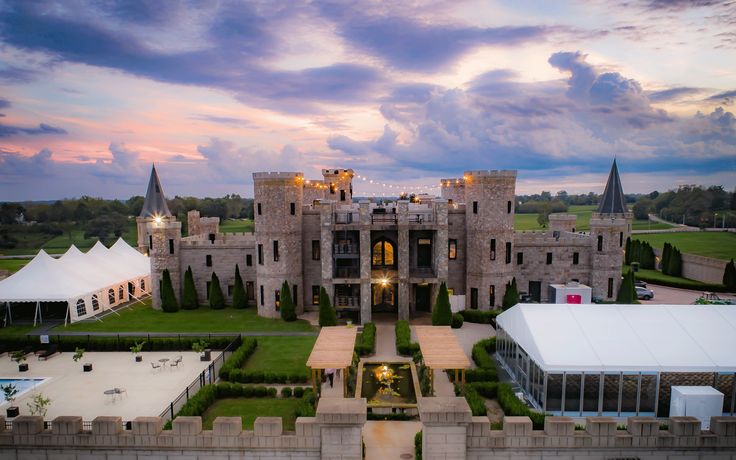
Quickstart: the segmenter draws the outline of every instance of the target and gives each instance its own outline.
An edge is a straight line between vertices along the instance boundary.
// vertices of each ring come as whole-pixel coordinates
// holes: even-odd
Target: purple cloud
[[[40,123],[37,128],[33,128],[11,125],[0,124],[0,138],[5,138],[20,135],[27,135],[31,136],[44,135],[64,135],[68,132],[62,128],[55,127],[44,123]]]

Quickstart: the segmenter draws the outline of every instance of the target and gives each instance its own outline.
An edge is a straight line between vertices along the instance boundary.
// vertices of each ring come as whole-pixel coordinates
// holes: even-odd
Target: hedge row
[[[309,375],[306,370],[302,372],[290,373],[265,372],[261,371],[249,371],[243,368],[248,359],[255,351],[257,347],[257,340],[253,338],[246,338],[241,345],[225,362],[219,372],[219,377],[223,380],[232,382],[247,383],[306,383],[309,379]]]
[[[358,334],[355,347],[355,352],[362,356],[372,355],[375,351],[375,347],[376,327],[374,322],[368,322],[363,325],[362,333]]]
[[[544,429],[544,424],[545,414],[533,411],[527,407],[525,403],[518,399],[514,393],[512,388],[509,384],[496,382],[480,382],[467,384],[464,389],[456,385],[456,394],[463,394],[468,402],[473,416],[482,416],[486,415],[486,408],[484,398],[491,399],[495,398],[503,410],[505,416],[528,416],[532,421],[535,429]]]
[[[414,420],[419,416],[415,415],[411,415],[404,413],[391,413],[379,414],[371,412],[367,414],[367,420],[378,421],[405,421]]]
[[[664,286],[683,289],[727,293],[731,290],[722,284],[710,284],[701,282],[696,280],[692,280],[685,278],[680,278],[676,280],[670,279],[666,276],[650,276],[645,272],[640,271],[635,274],[635,279],[649,283]]]
[[[396,350],[400,355],[413,356],[420,349],[418,343],[411,342],[411,332],[408,320],[398,320],[395,325],[396,345]]]
[[[423,433],[424,432],[420,431],[416,433],[414,441],[415,449],[415,456],[416,460],[421,460],[422,458],[422,449]]]
[[[464,321],[472,323],[490,324],[496,327],[496,317],[502,312],[498,311],[474,310],[461,310],[460,313],[464,319]]]
[[[83,348],[87,351],[128,351],[137,343],[144,342],[143,352],[154,351],[191,351],[193,342],[205,341],[210,349],[225,349],[236,337],[212,337],[202,336],[194,337],[190,336],[172,337],[155,337],[141,336],[137,337],[119,336],[49,336],[49,344],[56,344],[62,352],[74,352],[76,348]],[[38,336],[8,336],[0,338],[0,349],[11,350],[22,349],[30,345],[34,350],[47,349],[49,345],[40,343]]]
[[[496,350],[496,337],[492,337],[475,343],[472,349],[472,356],[473,360],[478,367],[484,369],[491,369],[495,370],[496,366],[491,356]]]

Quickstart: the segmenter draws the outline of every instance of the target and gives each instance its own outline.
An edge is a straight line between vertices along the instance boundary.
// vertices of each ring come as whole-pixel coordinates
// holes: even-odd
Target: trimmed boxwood
[[[421,460],[422,458],[422,451],[423,433],[424,432],[420,431],[418,432],[417,432],[414,439],[415,451],[415,456],[416,460]]]
[[[495,317],[502,312],[498,311],[470,310],[464,310],[460,312],[465,322],[486,324],[490,324],[496,327]]]
[[[482,340],[473,345],[472,352],[472,356],[473,360],[478,367],[484,369],[495,369],[496,367],[491,355],[496,351],[496,338],[491,336],[491,338]]]
[[[509,384],[496,382],[485,382],[481,383],[467,383],[464,389],[456,385],[456,395],[464,395],[471,409],[473,416],[481,416],[486,415],[486,410],[484,398],[491,399],[496,398],[503,411],[505,416],[528,416],[532,421],[535,429],[544,429],[544,424],[545,414],[533,411],[517,398]]]
[[[355,352],[362,356],[373,354],[375,350],[375,345],[376,327],[374,322],[368,322],[363,325],[362,333],[358,334],[355,347]]]
[[[227,347],[236,338],[231,336],[186,336],[168,337],[134,336],[100,336],[86,335],[64,336],[52,335],[48,337],[51,344],[56,344],[62,352],[72,352],[77,348],[83,348],[87,351],[121,351],[130,352],[130,348],[139,342],[146,342],[142,351],[191,351],[192,343],[204,340],[209,343],[209,348],[222,350]],[[8,336],[0,338],[0,349],[12,350],[25,348],[30,345],[34,350],[47,349],[48,345],[39,343],[37,336]]]
[[[257,347],[257,340],[254,338],[245,338],[242,343],[224,363],[219,372],[219,377],[224,380],[233,381],[239,381],[232,378],[231,375],[234,371],[239,371],[248,359],[255,351]]]
[[[452,316],[451,326],[453,329],[457,329],[461,328],[464,322],[464,319],[462,315],[458,313],[454,313]]]
[[[418,343],[411,342],[411,332],[409,323],[406,319],[397,321],[395,326],[396,342],[396,349],[399,354],[407,356],[413,356],[420,349]]]
[[[242,383],[275,383],[279,384],[300,383],[306,383],[309,379],[309,375],[306,369],[302,372],[290,373],[263,372],[261,371],[249,371],[243,368],[249,358],[255,351],[257,347],[257,340],[254,338],[244,338],[242,344],[225,362],[219,372],[219,377],[223,380]]]

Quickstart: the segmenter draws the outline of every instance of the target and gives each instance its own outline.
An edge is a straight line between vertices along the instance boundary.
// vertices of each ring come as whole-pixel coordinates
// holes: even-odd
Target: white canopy
[[[546,372],[614,371],[659,372],[736,372],[736,307],[724,305],[612,305],[535,304],[520,304],[499,315],[496,323]]]

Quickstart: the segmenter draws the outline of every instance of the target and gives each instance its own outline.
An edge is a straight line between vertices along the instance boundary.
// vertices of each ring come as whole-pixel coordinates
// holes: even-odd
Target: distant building
[[[462,178],[442,179],[442,197],[413,204],[404,199],[380,205],[367,201],[353,202],[352,169],[324,169],[320,180],[308,180],[299,172],[262,172],[253,174],[255,233],[220,234],[218,218],[201,217],[196,210],[188,214],[188,237],[181,236],[181,225],[169,212],[155,168],[153,168],[143,210],[138,220],[138,249],[150,253],[154,306],[160,305],[159,282],[163,269],[170,271],[175,291],[180,294],[184,273],[191,266],[200,300],[205,303],[211,274],[216,271],[227,299],[231,298],[236,263],[240,268],[248,298],[262,316],[278,317],[280,287],[285,280],[289,283],[299,312],[318,308],[320,286],[325,287],[337,309],[353,313],[361,322],[370,321],[374,312],[394,312],[399,319],[407,319],[417,312],[430,312],[439,284],[445,281],[452,294],[469,309],[488,309],[500,306],[506,284],[515,276],[519,287],[537,301],[547,301],[548,284],[575,281],[592,286],[593,295],[607,300],[615,299],[620,282],[624,243],[630,232],[631,215],[627,210],[615,160],[599,207],[590,220],[590,233],[576,232],[574,215],[551,215],[548,232],[514,232],[514,210],[516,171],[467,171]]]

